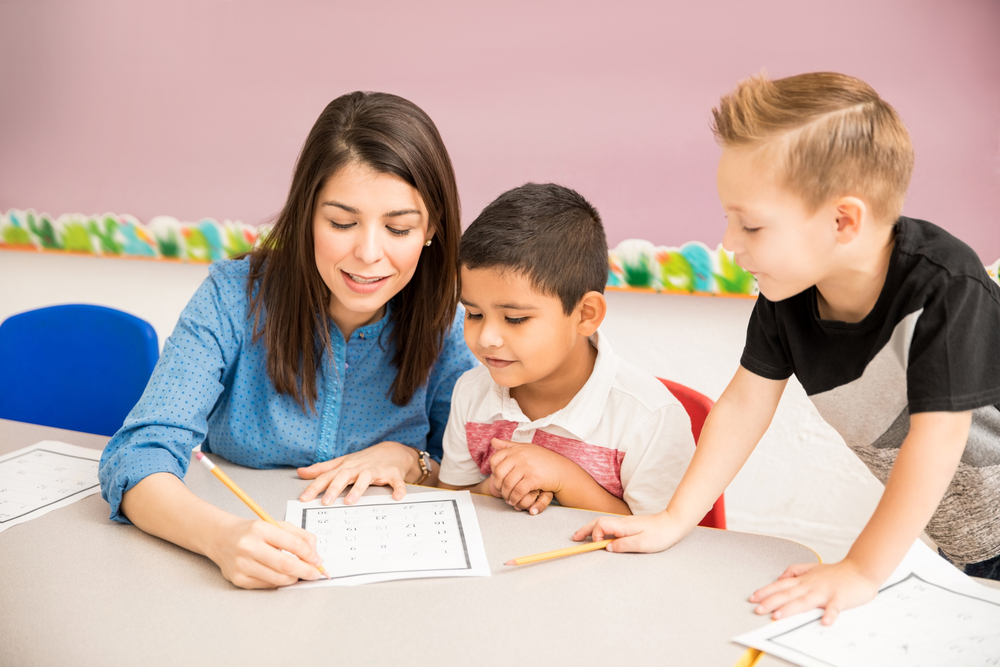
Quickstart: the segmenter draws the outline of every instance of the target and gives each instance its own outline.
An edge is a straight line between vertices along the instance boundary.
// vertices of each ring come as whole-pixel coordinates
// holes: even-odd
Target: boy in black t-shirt
[[[769,425],[789,376],[795,372],[816,408],[886,487],[881,502],[845,558],[838,563],[793,565],[775,582],[753,593],[757,612],[779,618],[817,607],[826,608],[821,622],[831,624],[842,610],[870,601],[925,527],[946,557],[970,574],[1000,580],[1000,292],[971,248],[931,223],[899,217],[914,162],[909,135],[894,110],[862,81],[836,73],[814,73],[770,81],[760,76],[743,82],[716,108],[714,130],[723,148],[717,186],[728,221],[723,244],[757,278],[760,294],[749,325],[741,366],[707,419],[694,457],[666,511],[654,516],[598,519],[577,532],[574,539],[620,537],[607,548],[613,551],[658,551],[673,545],[691,530],[740,469]]]

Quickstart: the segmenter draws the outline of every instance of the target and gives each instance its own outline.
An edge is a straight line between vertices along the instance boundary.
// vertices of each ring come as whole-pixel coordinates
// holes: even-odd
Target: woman
[[[461,313],[457,312],[456,258],[460,233],[459,202],[450,158],[432,121],[417,106],[397,96],[375,93],[352,93],[331,101],[311,130],[296,165],[288,200],[266,240],[245,259],[213,263],[207,278],[184,310],[143,395],[101,457],[101,493],[111,506],[111,516],[214,560],[228,580],[243,588],[273,587],[318,577],[314,536],[288,523],[283,531],[265,522],[240,519],[200,500],[182,483],[195,445],[243,465],[260,468],[298,465],[301,478],[314,479],[301,497],[306,501],[325,491],[324,502],[332,502],[347,485],[355,484],[346,502],[354,502],[369,484],[392,485],[396,499],[405,494],[405,482],[434,483],[453,386],[460,375],[476,363],[463,342]]]

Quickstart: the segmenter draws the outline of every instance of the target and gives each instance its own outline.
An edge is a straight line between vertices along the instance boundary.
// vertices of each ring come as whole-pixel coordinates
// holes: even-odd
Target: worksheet
[[[395,501],[389,496],[364,496],[354,505],[345,505],[340,497],[332,505],[323,506],[318,499],[307,503],[288,501],[285,519],[317,535],[317,548],[330,579],[293,584],[293,588],[352,585],[400,579],[442,577],[490,576],[481,534],[470,492],[441,492],[409,493],[403,500]]]
[[[1000,667],[1000,589],[991,589],[969,578],[918,540],[872,603],[842,612],[832,627],[820,625],[821,609],[796,615],[735,638],[739,642],[805,667],[880,667],[884,665],[922,667]]]
[[[0,457],[0,527],[1,531],[82,499],[99,491],[98,467],[101,451],[53,441],[44,441]]]

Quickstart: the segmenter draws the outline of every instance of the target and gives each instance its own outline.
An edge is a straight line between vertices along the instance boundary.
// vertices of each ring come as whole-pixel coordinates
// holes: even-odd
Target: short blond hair
[[[743,81],[713,109],[713,131],[723,147],[762,146],[775,143],[778,173],[783,184],[800,197],[812,211],[835,197],[857,196],[866,202],[876,220],[892,223],[900,216],[914,161],[912,144],[907,130],[896,112],[871,86],[856,78],[833,72],[815,72],[774,80],[760,74]]]

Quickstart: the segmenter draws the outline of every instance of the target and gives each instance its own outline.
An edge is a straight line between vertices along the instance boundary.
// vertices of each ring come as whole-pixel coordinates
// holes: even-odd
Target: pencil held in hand
[[[506,562],[505,565],[519,565],[553,559],[603,549],[614,540],[606,539],[598,541],[561,549],[518,558]]]
[[[228,477],[221,469],[216,466],[200,451],[193,452],[197,459],[239,498],[261,519],[273,525],[283,529],[273,518]],[[329,576],[322,565],[317,565],[317,569],[325,578],[329,579]]]

